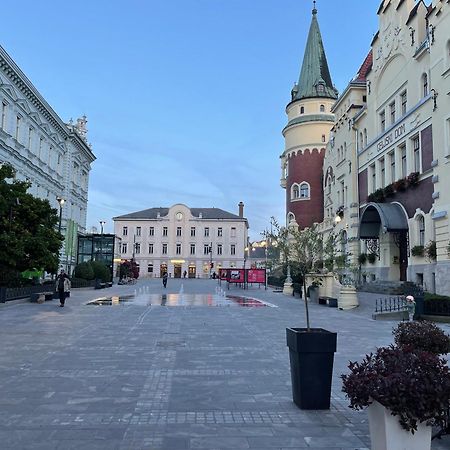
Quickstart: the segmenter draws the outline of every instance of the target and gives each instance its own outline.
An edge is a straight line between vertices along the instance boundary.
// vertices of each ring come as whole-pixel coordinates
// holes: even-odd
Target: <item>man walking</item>
[[[68,276],[62,268],[56,280],[56,286],[58,291],[60,302],[60,307],[64,307],[66,295],[66,292],[70,292],[70,280]]]
[[[168,275],[166,271],[163,275],[163,287],[165,288],[167,287],[167,283]]]

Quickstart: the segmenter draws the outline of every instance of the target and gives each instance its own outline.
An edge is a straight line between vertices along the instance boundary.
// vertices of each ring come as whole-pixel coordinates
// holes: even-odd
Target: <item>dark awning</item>
[[[407,231],[408,227],[407,216],[399,204],[395,203],[370,203],[364,207],[361,213],[359,232],[360,239],[373,239],[379,237],[380,231],[387,232],[394,232]]]

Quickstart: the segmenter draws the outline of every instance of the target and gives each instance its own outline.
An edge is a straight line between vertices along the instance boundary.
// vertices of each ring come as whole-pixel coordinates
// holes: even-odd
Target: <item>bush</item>
[[[94,272],[90,262],[85,262],[78,264],[75,268],[74,273],[74,277],[77,278],[87,280],[93,280],[94,278]]]
[[[436,243],[435,241],[430,241],[428,245],[425,247],[425,251],[427,258],[431,260],[435,260],[437,256]]]
[[[417,185],[419,182],[420,173],[418,172],[413,172],[407,176],[407,181],[409,186],[413,187],[417,186]]]
[[[392,184],[388,184],[384,189],[384,193],[385,197],[389,197],[394,195],[395,194],[394,185]]]
[[[101,279],[102,282],[109,282],[111,277],[111,275],[109,269],[103,262],[97,261],[90,261],[89,263],[91,266],[93,271],[94,277],[94,279]]]
[[[362,362],[349,362],[350,374],[342,375],[343,389],[350,401],[350,407],[356,410],[364,408],[375,400],[390,410],[393,415],[397,416],[401,425],[405,430],[413,432],[417,429],[418,423],[423,422],[444,426],[447,412],[450,401],[450,373],[445,361],[432,353],[419,351],[415,352],[407,351],[392,346],[387,348],[378,348],[375,354],[366,355]]]
[[[361,253],[358,257],[358,263],[362,265],[366,263],[367,259],[367,254],[365,253]]]
[[[450,337],[434,323],[426,321],[415,321],[413,322],[401,322],[393,331],[394,341],[397,346],[403,349],[414,351],[427,351],[438,355],[441,354],[446,354],[450,352]]]
[[[268,284],[274,286],[278,287],[282,287],[284,286],[284,282],[286,277],[282,277],[268,276]]]
[[[370,253],[367,255],[367,259],[369,263],[374,264],[376,260],[376,255],[374,253]]]
[[[418,245],[411,248],[411,252],[412,256],[424,256],[424,246]]]

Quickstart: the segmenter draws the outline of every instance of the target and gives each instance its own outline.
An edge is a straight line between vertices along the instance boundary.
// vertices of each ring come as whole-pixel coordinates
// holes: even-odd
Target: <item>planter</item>
[[[315,286],[310,286],[309,289],[309,300],[313,303],[314,303],[318,304],[319,298],[319,287]]]
[[[396,416],[391,415],[390,411],[378,402],[374,401],[367,409],[368,415],[371,440],[371,450],[430,450],[431,446],[431,437],[432,427],[422,423],[418,425],[418,429],[414,434],[402,428]]]
[[[334,354],[336,350],[337,334],[320,328],[313,328],[309,331],[304,328],[286,328],[287,345],[289,348],[293,401],[300,409],[315,410],[330,409],[331,390]]]
[[[354,286],[341,286],[340,293],[338,301],[338,308],[341,310],[345,310],[354,308],[359,306],[356,289]]]

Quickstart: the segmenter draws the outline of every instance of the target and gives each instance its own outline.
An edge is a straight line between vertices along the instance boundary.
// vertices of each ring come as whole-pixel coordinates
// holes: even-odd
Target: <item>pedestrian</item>
[[[416,305],[414,297],[412,295],[408,295],[407,297],[406,295],[406,308],[408,312],[408,315],[409,321],[413,321],[414,319],[415,309],[415,305]]]
[[[166,288],[167,286],[167,282],[168,276],[167,272],[164,272],[162,279],[163,279],[163,287]]]
[[[187,274],[187,273],[186,269],[183,273],[183,278],[186,278]]]
[[[60,302],[60,307],[64,307],[65,301],[65,299],[67,295],[70,291],[70,281],[69,276],[65,273],[64,269],[61,269],[60,273],[57,277],[56,282],[56,287],[58,291]]]

